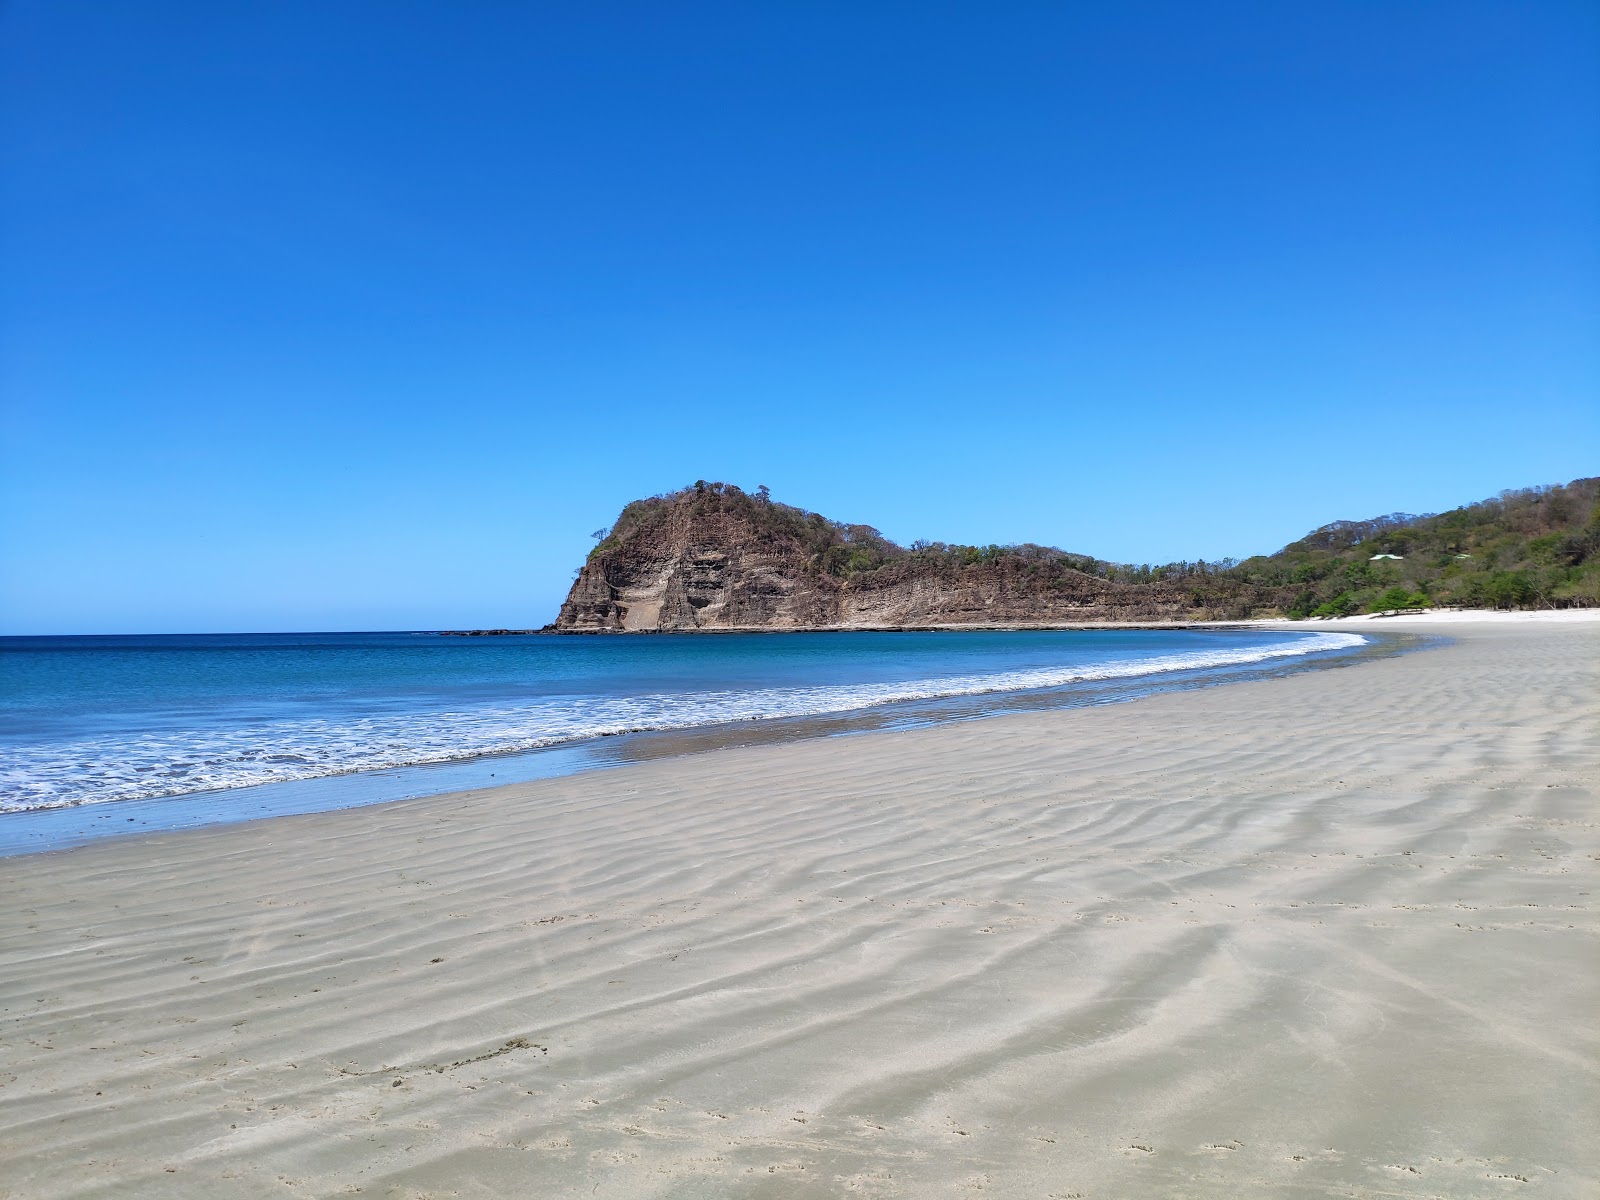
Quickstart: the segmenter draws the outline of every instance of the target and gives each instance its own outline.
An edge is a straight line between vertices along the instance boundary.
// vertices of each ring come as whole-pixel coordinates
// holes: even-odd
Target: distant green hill
[[[1366,521],[1341,521],[1324,526],[1275,554],[1245,560],[1226,574],[1262,594],[1255,602],[1295,618],[1397,608],[1396,599],[1409,598],[1415,605],[1499,608],[1578,607],[1600,605],[1600,478],[1585,478],[1565,484],[1502,492],[1499,496],[1442,513],[1419,516],[1395,514]]]

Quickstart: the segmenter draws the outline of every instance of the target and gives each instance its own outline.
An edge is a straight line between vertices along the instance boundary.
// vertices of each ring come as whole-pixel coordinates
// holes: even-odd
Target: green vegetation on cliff
[[[589,555],[591,561],[618,549],[627,540],[646,533],[678,514],[694,522],[712,513],[739,518],[753,530],[758,544],[773,548],[801,548],[813,570],[841,578],[877,568],[907,553],[870,526],[845,524],[827,519],[819,514],[771,500],[764,485],[751,494],[729,483],[700,481],[682,490],[629,503]]]
[[[1233,568],[1228,574],[1272,597],[1272,605],[1292,617],[1391,609],[1397,591],[1411,594],[1411,608],[1425,605],[1500,608],[1588,607],[1600,604],[1600,479],[1588,478],[1565,484],[1502,492],[1499,496],[1440,514],[1420,516],[1397,514],[1360,522],[1343,521],[1324,526],[1275,554],[1249,559]]]
[[[1273,554],[1238,560],[1121,564],[1032,544],[973,546],[919,541],[902,548],[870,526],[842,523],[771,499],[765,486],[750,494],[728,483],[700,481],[687,489],[629,503],[610,530],[601,530],[589,561],[602,563],[632,541],[656,536],[672,522],[735,521],[759,549],[779,555],[813,577],[834,580],[860,591],[915,577],[949,581],[977,571],[1041,598],[1081,586],[1085,576],[1177,597],[1196,615],[1227,619],[1272,615],[1309,618],[1432,606],[1523,608],[1600,606],[1600,479],[1513,491],[1439,515],[1394,514],[1365,521],[1334,521]]]

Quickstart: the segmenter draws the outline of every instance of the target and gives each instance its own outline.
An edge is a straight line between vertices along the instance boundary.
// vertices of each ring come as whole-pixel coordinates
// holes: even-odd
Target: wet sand
[[[0,1196],[129,1196],[883,1197],[1590,1196],[1600,1194],[1600,958],[1593,896],[1600,852],[1600,623],[1397,619],[1383,628],[1440,630],[1458,642],[1399,658],[1098,708],[714,753],[490,790],[126,841],[0,862]]]

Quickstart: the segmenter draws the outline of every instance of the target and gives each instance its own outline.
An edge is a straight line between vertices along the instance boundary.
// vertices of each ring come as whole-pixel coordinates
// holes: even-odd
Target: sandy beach
[[[7,1197],[1070,1197],[1592,1197],[1600,1194],[1600,928],[1593,895],[1600,870],[1600,621],[1563,619],[1395,618],[1380,627],[1448,634],[1450,645],[1375,662],[1094,708],[699,755],[506,788],[90,846],[0,861],[0,1195]]]

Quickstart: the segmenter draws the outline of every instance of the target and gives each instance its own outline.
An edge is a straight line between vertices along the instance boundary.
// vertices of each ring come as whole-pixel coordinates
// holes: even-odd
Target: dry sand
[[[937,1197],[1600,1196],[1600,970],[1595,903],[1600,624],[1454,621],[1454,646],[1364,665],[1079,711],[1021,715],[934,729],[710,754],[504,789],[114,843],[0,862],[0,1192],[7,1196]]]

